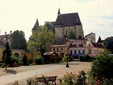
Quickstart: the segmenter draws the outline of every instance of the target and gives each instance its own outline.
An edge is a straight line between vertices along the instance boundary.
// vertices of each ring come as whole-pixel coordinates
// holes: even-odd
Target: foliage
[[[110,53],[105,52],[101,54],[95,59],[97,60],[93,61],[93,65],[92,65],[90,73],[91,79],[92,80],[96,79],[95,78],[100,81],[102,81],[104,79],[109,79],[113,78],[113,67],[112,69],[113,65],[113,57],[112,57],[108,55]]]
[[[60,85],[86,85],[86,73],[84,71],[80,71],[78,75],[75,73],[71,73],[73,72],[68,73],[65,75],[64,76],[61,80],[60,78]]]
[[[70,34],[67,35],[67,38],[72,39],[76,39],[76,37],[75,33],[73,33],[72,31],[68,33]]]
[[[109,37],[105,39],[104,42],[105,47],[109,50],[112,51],[113,54],[113,37]]]
[[[14,63],[18,64],[19,60],[17,57],[13,56],[11,59],[11,62],[9,63],[14,64]]]
[[[3,51],[2,59],[5,64],[6,69],[7,71],[7,66],[10,64],[12,52],[8,42],[7,42],[5,46],[5,49]]]
[[[34,61],[34,59],[29,59],[28,62],[30,64],[32,64]]]
[[[35,59],[35,63],[38,65],[42,63],[43,61],[44,63],[44,59],[41,57],[36,57]]]
[[[53,31],[55,34],[55,28],[54,30],[55,26],[54,28],[54,22],[51,22],[47,21],[46,23],[45,21],[45,26],[49,29]]]
[[[64,56],[62,59],[62,61],[69,61],[70,59],[70,57],[68,56]]]
[[[88,55],[85,56],[80,56],[80,61],[90,61],[95,58],[92,58]]]
[[[28,59],[26,55],[25,54],[22,58],[22,61],[23,65],[28,65]]]
[[[34,32],[30,38],[28,42],[28,48],[31,52],[35,52],[40,51],[42,57],[43,53],[44,53],[48,50],[50,49],[48,49],[49,47],[53,42],[55,38],[53,32],[51,30],[47,30],[49,29],[45,26],[40,26],[37,31],[38,32]]]
[[[26,42],[25,35],[23,31],[17,31],[19,30],[15,31],[14,31],[11,36],[11,48],[14,49],[24,49],[25,51],[26,47]]]
[[[27,85],[35,85],[35,79],[31,78],[28,78],[26,82],[27,82]]]

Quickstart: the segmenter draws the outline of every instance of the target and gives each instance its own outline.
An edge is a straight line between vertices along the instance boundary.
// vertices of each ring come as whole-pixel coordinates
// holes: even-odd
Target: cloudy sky
[[[84,33],[85,35],[91,32],[92,32],[96,33],[96,37],[101,36],[103,40],[104,39],[108,37],[113,36],[113,0],[0,0],[0,34],[4,34],[6,30],[7,34],[8,33],[12,30],[13,31],[17,30],[21,30],[25,32],[26,39],[28,40],[28,39],[31,35],[31,30],[35,23],[37,18],[39,20],[39,24],[42,25],[43,25],[45,21],[54,21],[56,20],[58,8],[60,8],[62,14],[63,13],[67,13],[78,12],[82,23],[83,25]]]

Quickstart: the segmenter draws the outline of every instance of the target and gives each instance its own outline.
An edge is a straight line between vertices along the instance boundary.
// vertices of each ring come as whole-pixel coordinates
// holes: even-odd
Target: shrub
[[[85,57],[85,61],[90,61],[91,59],[89,55],[86,55]]]
[[[36,57],[35,59],[35,63],[38,65],[42,63],[43,61],[44,63],[44,59],[41,57]]]
[[[32,59],[30,59],[28,60],[29,64],[31,64],[35,61]]]
[[[85,61],[85,57],[84,56],[80,56],[80,61]]]
[[[65,74],[61,80],[60,78],[60,85],[86,85],[86,73],[84,71],[80,71],[78,75],[75,74],[77,73],[71,73],[73,72],[67,73],[66,76]]]
[[[35,79],[33,78],[28,78],[26,82],[27,82],[27,85],[35,85]]]
[[[26,55],[25,54],[22,58],[22,61],[23,65],[28,65],[28,59]]]
[[[73,59],[69,56],[64,56],[62,59],[62,61],[71,61]]]
[[[112,69],[113,65],[113,57],[107,56],[109,55],[105,53],[100,55],[95,59],[97,60],[93,61],[92,67],[90,72],[90,76],[91,76],[90,80],[94,80],[94,78],[97,82],[97,80],[102,81],[106,79],[108,79],[108,80],[113,78],[113,67]]]

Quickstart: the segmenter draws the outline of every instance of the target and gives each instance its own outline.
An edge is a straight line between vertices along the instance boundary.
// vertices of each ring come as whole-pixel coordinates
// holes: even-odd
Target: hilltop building
[[[104,46],[102,42],[100,36],[97,43],[96,40],[96,34],[91,32],[92,33],[87,34],[84,38],[84,33],[82,24],[78,13],[73,13],[61,14],[60,12],[60,8],[58,11],[58,15],[56,20],[55,23],[55,35],[58,39],[52,44],[54,45],[51,45],[51,51],[54,52],[58,53],[60,56],[61,54],[64,55],[77,56],[81,56],[88,55],[93,57],[99,54],[104,51]],[[76,37],[74,39],[68,38],[67,37],[69,33],[74,33]]]
[[[46,22],[45,25],[46,25],[48,29],[52,29],[54,33],[57,40],[52,44],[50,48],[51,48],[51,52],[55,53],[59,53],[58,54],[63,56],[64,55],[77,56],[81,56],[88,55],[93,57],[99,54],[104,51],[104,46],[102,42],[100,36],[97,42],[96,41],[96,34],[92,32],[88,34],[85,37],[84,34],[83,26],[78,13],[71,13],[61,14],[60,9],[58,9],[56,21],[54,22]],[[38,20],[37,20],[32,30],[32,32],[39,27],[39,25]],[[70,36],[72,37],[69,37]]]
[[[55,23],[55,36],[58,38],[66,38],[69,34],[70,33],[76,34],[75,35],[75,39],[79,39],[79,38],[83,39],[84,37],[83,27],[81,21],[79,17],[79,14],[77,13],[73,13],[61,14],[60,12],[60,8],[58,11],[58,15],[56,20]]]

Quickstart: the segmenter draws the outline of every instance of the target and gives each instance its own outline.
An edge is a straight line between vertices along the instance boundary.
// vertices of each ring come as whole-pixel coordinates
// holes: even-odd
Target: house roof
[[[74,47],[84,47],[83,44],[78,44],[79,45],[77,46],[77,44],[74,44],[72,43],[74,42],[70,43],[69,47],[72,48]]]
[[[66,44],[67,40],[63,38],[60,38],[56,40],[55,41],[53,44],[54,45],[62,45]]]
[[[58,26],[60,25],[65,27],[66,26],[71,26],[82,25],[81,21],[80,20],[78,13],[70,13],[66,14],[59,14],[56,20],[55,25],[59,25]]]
[[[104,46],[102,44],[98,43],[93,43],[91,44],[95,47],[103,48]]]
[[[6,40],[7,42],[10,37],[10,34],[5,34],[7,35],[0,35],[0,44],[3,44]]]
[[[75,44],[72,43],[74,42],[70,43],[69,47],[71,48],[76,47],[78,46]]]
[[[88,35],[93,34],[95,35],[96,34],[92,32],[88,34],[84,37],[90,36]]]

